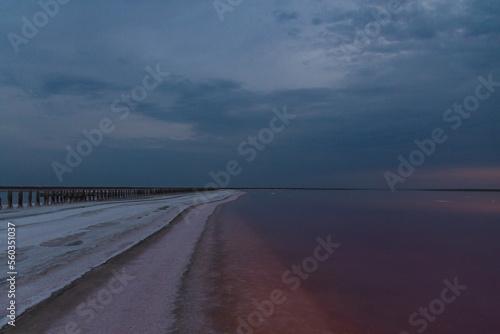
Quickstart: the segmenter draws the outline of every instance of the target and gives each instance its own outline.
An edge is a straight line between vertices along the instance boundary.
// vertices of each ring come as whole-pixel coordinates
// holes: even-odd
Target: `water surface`
[[[223,207],[217,219],[214,240],[221,244],[217,249],[221,275],[216,282],[227,305],[226,311],[217,312],[217,317],[225,317],[233,323],[223,331],[233,333],[423,333],[500,333],[500,289],[498,282],[500,275],[500,197],[498,193],[463,192],[316,191],[250,191],[238,200]],[[317,269],[313,261],[319,238],[326,241],[328,237],[340,245],[326,260],[316,261]],[[300,273],[293,274],[293,265],[308,266],[309,274],[303,267]],[[273,290],[276,303],[269,304]],[[324,258],[327,253],[323,250],[317,254]],[[453,292],[448,286],[460,286]]]

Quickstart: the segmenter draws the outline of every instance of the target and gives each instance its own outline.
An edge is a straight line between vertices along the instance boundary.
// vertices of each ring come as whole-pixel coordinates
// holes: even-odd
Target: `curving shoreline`
[[[153,331],[167,329],[173,318],[165,315],[172,312],[178,286],[196,244],[205,226],[206,219],[218,206],[237,198],[241,193],[230,191],[225,191],[200,209],[192,210],[193,206],[181,206],[174,219],[166,220],[167,212],[156,219],[165,219],[161,228],[134,245],[123,244],[127,249],[114,256],[103,264],[95,267],[79,278],[63,288],[18,318],[15,329],[9,328],[9,332],[66,333],[113,333],[121,330],[113,326],[125,326],[122,332],[128,332],[135,327],[142,333],[149,325]]]

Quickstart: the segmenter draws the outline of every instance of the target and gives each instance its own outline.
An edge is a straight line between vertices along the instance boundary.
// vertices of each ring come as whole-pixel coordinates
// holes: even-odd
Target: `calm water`
[[[232,324],[223,330],[232,333],[397,333],[500,333],[500,260],[500,193],[418,192],[350,191],[250,191],[238,200],[223,207],[218,217],[214,239],[221,244],[217,249],[222,275],[220,293],[228,307],[219,316],[226,315]],[[326,260],[327,253],[323,247],[315,254],[323,261],[313,260],[319,237],[326,241],[329,235],[332,242],[340,244]],[[294,264],[307,267],[293,272]]]

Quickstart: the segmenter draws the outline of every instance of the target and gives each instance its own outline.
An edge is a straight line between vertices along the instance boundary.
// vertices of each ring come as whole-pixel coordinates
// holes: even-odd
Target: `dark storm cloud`
[[[277,22],[282,23],[297,19],[299,15],[299,13],[297,12],[284,12],[280,10],[277,10],[273,12],[273,14]]]
[[[46,77],[41,88],[41,91],[48,96],[53,95],[95,95],[103,90],[116,88],[114,85],[103,81],[85,77],[73,76],[60,74],[56,75],[50,75]]]
[[[444,112],[475,91],[478,76],[491,75],[500,82],[500,2],[478,0],[454,1],[437,0],[403,1],[402,10],[347,63],[339,46],[352,44],[358,32],[387,6],[388,1],[276,1],[256,3],[244,2],[226,14],[222,23],[210,2],[198,0],[193,2],[125,1],[121,5],[108,1],[69,2],[26,44],[21,44],[16,55],[7,36],[8,32],[22,33],[22,17],[31,18],[41,7],[36,3],[7,1],[0,5],[0,73],[1,123],[0,153],[22,167],[2,169],[0,184],[22,184],[22,174],[36,173],[30,180],[46,184],[57,182],[50,167],[51,161],[64,159],[64,147],[82,140],[81,130],[96,127],[104,116],[114,120],[116,128],[83,164],[68,177],[68,183],[100,183],[110,179],[116,184],[125,184],[131,179],[152,185],[164,175],[163,183],[181,180],[196,185],[207,183],[206,175],[237,155],[237,144],[269,124],[273,108],[282,109],[284,105],[298,117],[259,157],[236,182],[240,185],[321,186],[385,186],[382,171],[396,168],[397,157],[412,152],[415,138],[424,139],[435,127],[446,127],[442,119]],[[500,144],[499,90],[481,104],[480,110],[466,121],[424,166],[428,170],[461,167],[495,167],[499,164],[497,154]],[[143,84],[147,66],[157,66],[171,74],[131,111],[129,119],[122,121],[110,108],[114,100]],[[136,179],[134,169],[142,167],[146,176]]]

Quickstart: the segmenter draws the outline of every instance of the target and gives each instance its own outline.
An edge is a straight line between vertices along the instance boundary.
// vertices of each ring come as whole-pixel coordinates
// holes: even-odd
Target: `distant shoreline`
[[[223,189],[234,190],[309,190],[332,191],[391,191],[390,189],[384,188],[327,188],[329,187],[321,188],[297,187],[296,188],[276,187],[256,187],[236,188],[232,188],[228,187]],[[407,189],[399,189],[396,191],[425,191],[448,192],[500,192],[500,189],[480,189],[482,188],[474,189],[468,189],[464,188],[458,189],[450,189],[442,188],[432,189],[428,188],[418,189],[413,189],[409,188]]]

